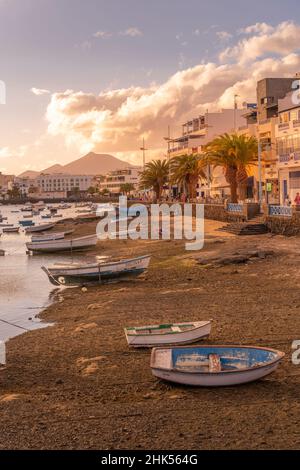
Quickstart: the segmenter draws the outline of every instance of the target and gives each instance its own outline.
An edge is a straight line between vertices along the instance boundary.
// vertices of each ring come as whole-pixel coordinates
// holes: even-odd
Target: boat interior
[[[249,348],[204,348],[174,349],[172,351],[172,359],[173,369],[188,372],[216,372],[247,369],[267,364],[277,359],[277,353],[270,351],[261,349]]]

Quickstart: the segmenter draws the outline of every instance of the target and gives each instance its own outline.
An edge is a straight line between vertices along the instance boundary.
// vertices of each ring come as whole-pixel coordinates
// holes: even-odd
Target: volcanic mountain
[[[91,152],[86,155],[70,163],[63,165],[56,164],[40,172],[27,171],[18,176],[33,178],[42,173],[49,174],[62,173],[76,175],[104,175],[109,172],[118,169],[124,169],[131,166],[130,164],[108,154],[99,154]]]

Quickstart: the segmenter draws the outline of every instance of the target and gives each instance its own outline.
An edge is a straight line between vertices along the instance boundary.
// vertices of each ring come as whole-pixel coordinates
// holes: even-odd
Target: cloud
[[[217,37],[222,41],[227,41],[233,37],[234,36],[230,33],[226,31],[219,31],[217,32],[216,33]]]
[[[96,94],[71,89],[52,94],[45,114],[48,124],[47,139],[41,141],[36,149],[37,154],[47,153],[51,139],[59,144],[63,140],[70,155],[70,149],[82,154],[92,150],[98,152],[108,152],[133,163],[140,163],[141,159],[140,147],[143,135],[146,139],[147,159],[165,155],[165,143],[163,139],[170,124],[172,136],[180,135],[182,123],[206,111],[216,111],[222,108],[232,107],[234,94],[238,94],[240,103],[245,101],[254,102],[256,98],[256,81],[266,77],[290,77],[300,70],[299,42],[300,27],[292,22],[280,24],[268,32],[264,32],[258,26],[244,38],[223,53],[223,57],[230,57],[225,64],[218,60],[199,64],[187,69],[184,55],[179,57],[180,65],[185,68],[172,75],[164,82],[143,87],[133,86],[126,88],[117,88],[104,90]]]
[[[50,94],[50,91],[46,89],[43,89],[32,87],[30,91],[37,96],[41,96],[46,94]]]
[[[125,30],[126,31],[121,31],[119,34],[122,36],[128,36],[132,37],[143,36],[143,33],[139,28],[135,27],[131,27]]]
[[[274,31],[274,27],[268,24],[263,22],[264,23],[257,23],[253,25],[251,25],[245,28],[238,30],[239,34],[250,34],[254,33],[267,34],[272,33],[270,32]]]
[[[7,159],[18,157],[24,157],[26,153],[28,147],[24,145],[20,146],[15,149],[13,149],[9,147],[4,147],[0,148],[0,158]]]
[[[258,24],[250,27],[250,32],[258,32],[258,34],[246,39],[241,40],[238,44],[233,47],[228,48],[220,54],[220,60],[225,62],[231,59],[235,59],[242,63],[246,63],[254,60],[266,54],[283,56],[292,52],[300,50],[300,26],[291,21],[290,21],[280,23],[277,27],[272,27],[268,30],[267,25]]]
[[[112,37],[113,34],[111,32],[103,31],[98,31],[93,34],[93,37],[102,39],[106,39]]]

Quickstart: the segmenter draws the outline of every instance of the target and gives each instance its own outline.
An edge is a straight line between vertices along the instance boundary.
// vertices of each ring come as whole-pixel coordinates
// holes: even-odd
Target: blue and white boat
[[[185,385],[209,387],[228,386],[236,385],[254,381],[266,376],[275,370],[284,356],[284,353],[273,349],[263,347],[241,346],[196,346],[198,347],[172,348],[154,348],[152,351],[150,364],[153,375],[161,379]]]
[[[115,262],[84,264],[80,264],[74,263],[67,265],[60,264],[51,266],[47,268],[43,266],[42,269],[47,275],[51,283],[56,286],[73,285],[80,285],[90,283],[94,283],[101,284],[118,278],[122,278],[132,276],[137,276],[144,272],[148,268],[150,260],[150,254],[132,259],[127,259]]]
[[[21,226],[26,227],[30,227],[35,225],[35,223],[31,220],[20,220],[19,223]]]

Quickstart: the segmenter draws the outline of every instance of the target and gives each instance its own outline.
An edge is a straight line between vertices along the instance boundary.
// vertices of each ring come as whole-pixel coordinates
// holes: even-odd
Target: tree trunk
[[[238,202],[237,191],[237,181],[236,177],[237,173],[237,168],[233,167],[227,167],[225,173],[225,177],[230,186],[231,200],[232,203],[236,203]]]
[[[247,196],[247,182],[248,176],[246,168],[243,166],[242,166],[238,168],[236,176],[238,187],[238,191],[240,200],[245,200]]]

